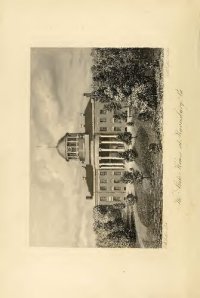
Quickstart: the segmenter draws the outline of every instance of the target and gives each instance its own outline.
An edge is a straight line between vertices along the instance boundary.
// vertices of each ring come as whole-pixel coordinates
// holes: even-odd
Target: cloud
[[[87,192],[87,188],[82,179],[81,165],[75,162],[70,164],[66,162],[57,154],[56,149],[49,149],[46,147],[57,144],[58,139],[64,135],[67,131],[75,132],[80,131],[80,114],[86,105],[86,101],[83,100],[82,94],[90,88],[91,80],[90,68],[91,62],[90,53],[90,49],[33,49],[31,56],[31,187],[30,210],[30,242],[34,245],[49,246],[53,245],[60,246],[94,246],[94,237],[92,227],[92,204],[86,201],[85,196]]]

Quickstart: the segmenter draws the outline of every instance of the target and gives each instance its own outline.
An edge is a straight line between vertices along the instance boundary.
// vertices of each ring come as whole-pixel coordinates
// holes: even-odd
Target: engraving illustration
[[[30,159],[30,233],[29,237],[31,246],[85,247],[118,248],[162,248],[163,176],[163,151],[162,147],[163,129],[163,64],[164,50],[160,48],[31,48],[31,118]]]

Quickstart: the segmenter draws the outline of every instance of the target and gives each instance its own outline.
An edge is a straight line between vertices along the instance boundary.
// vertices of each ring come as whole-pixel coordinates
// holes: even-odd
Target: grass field
[[[139,153],[139,157],[137,160],[137,164],[146,176],[150,176],[150,179],[145,179],[142,184],[135,185],[135,190],[138,197],[137,207],[140,219],[143,224],[148,227],[147,246],[154,247],[160,247],[162,243],[162,179],[162,151],[157,154],[150,154],[148,151],[148,144],[152,142],[153,134],[148,133],[148,130],[141,126],[140,126],[137,139],[135,145]]]
[[[149,144],[153,143],[162,144],[162,121],[163,117],[162,112],[162,102],[161,77],[158,77],[158,91],[157,89],[159,99],[156,114],[156,119],[151,120],[147,121],[142,121],[136,120],[135,123],[137,133],[137,137],[135,143],[135,147],[139,154],[139,155],[136,161],[137,165],[144,174],[144,176],[150,177],[150,179],[144,179],[142,184],[135,185],[135,190],[138,197],[137,207],[139,216],[141,221],[147,228],[147,238],[148,239],[144,240],[145,247],[162,247],[162,227],[163,193],[163,171],[162,154],[162,150],[157,153],[150,153],[148,149]]]

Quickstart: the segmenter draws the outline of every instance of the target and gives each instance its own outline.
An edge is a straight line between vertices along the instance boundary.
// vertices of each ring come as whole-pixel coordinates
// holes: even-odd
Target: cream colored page
[[[73,297],[153,297],[199,297],[197,248],[199,248],[198,233],[198,194],[196,184],[198,174],[196,149],[198,144],[198,133],[194,131],[198,126],[198,117],[196,105],[199,93],[198,81],[199,73],[199,3],[183,1],[166,1],[162,3],[155,1],[141,3],[136,1],[115,2],[68,2],[40,1],[36,2],[16,1],[3,1],[1,5],[1,74],[1,198],[1,278],[2,282],[0,287],[1,297]],[[118,249],[34,247],[29,246],[29,180],[30,102],[30,49],[34,47],[53,47],[57,48],[72,47],[161,47],[165,49],[164,83],[164,143],[163,210],[163,249]]]

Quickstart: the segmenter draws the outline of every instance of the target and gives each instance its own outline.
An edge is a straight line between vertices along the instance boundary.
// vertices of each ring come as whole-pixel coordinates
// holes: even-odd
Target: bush
[[[161,144],[151,143],[148,147],[148,151],[151,153],[157,154],[158,153],[162,150],[162,148]]]
[[[153,117],[152,113],[148,112],[143,112],[145,113],[140,113],[138,116],[138,120],[143,121],[148,121],[152,119]]]
[[[126,198],[125,197],[125,201],[129,204],[131,204],[131,205],[136,203],[138,198],[136,198],[138,197],[132,194],[128,194]]]
[[[93,217],[95,221],[98,221],[102,223],[106,223],[110,221],[114,221],[118,218],[121,218],[121,213],[119,209],[115,208],[111,205],[98,205],[93,208]]]
[[[131,241],[128,235],[125,231],[125,229],[124,229],[120,231],[114,231],[106,235],[104,236],[106,237],[97,237],[97,241],[96,243],[98,247],[117,248],[130,247],[131,245]]]
[[[155,66],[160,64],[159,63],[162,51],[161,49],[135,48],[94,48],[91,54],[93,58],[93,65],[91,69],[92,71],[93,81],[94,85],[107,88],[109,94],[108,96],[115,100],[124,100],[133,93],[133,98],[129,98],[132,103],[136,96],[141,101],[146,100],[150,108],[156,109],[158,100],[157,97],[157,92]]]
[[[135,126],[135,122],[133,121],[131,121],[126,123],[128,124],[126,125],[131,126]]]
[[[129,161],[133,161],[138,157],[138,153],[136,149],[134,148],[130,149],[129,149],[123,152],[121,152],[120,151],[119,156],[124,158],[126,161],[131,162]]]
[[[99,205],[94,207],[93,209],[94,219],[94,223],[93,228],[96,234],[96,245],[99,247],[129,247],[131,242],[130,237],[129,237],[123,222],[121,213],[121,209],[125,207],[125,204],[121,203],[110,205]]]
[[[120,133],[118,136],[118,138],[121,142],[122,141],[128,145],[130,145],[132,141],[132,134],[129,132],[122,132],[124,133]]]
[[[113,115],[114,119],[118,120],[122,120],[127,121],[127,113],[125,112],[119,112]]]
[[[124,183],[128,184],[128,183],[132,184],[136,183],[137,184],[141,184],[143,181],[143,179],[150,179],[150,177],[145,177],[140,171],[132,169],[129,170],[131,171],[126,171],[124,172],[122,178],[121,176],[121,181]]]

